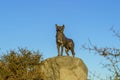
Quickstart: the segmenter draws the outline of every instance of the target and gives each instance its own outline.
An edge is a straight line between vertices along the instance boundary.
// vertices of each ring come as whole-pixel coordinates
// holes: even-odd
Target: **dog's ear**
[[[63,32],[65,27],[63,23],[62,30]]]
[[[58,29],[58,25],[56,23],[55,25],[56,29]]]

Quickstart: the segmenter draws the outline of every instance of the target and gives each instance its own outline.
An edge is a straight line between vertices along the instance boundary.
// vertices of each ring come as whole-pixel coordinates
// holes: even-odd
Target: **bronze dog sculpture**
[[[64,25],[62,26],[58,26],[56,23],[55,27],[56,25],[56,41],[58,52],[58,56],[62,56],[63,54],[63,49],[65,46],[65,51],[67,55],[68,56],[69,56],[68,51],[71,50],[73,58],[74,57],[75,57],[74,47],[74,43],[73,40],[66,37],[63,32],[64,32]],[[60,47],[61,49],[61,54],[60,51]]]

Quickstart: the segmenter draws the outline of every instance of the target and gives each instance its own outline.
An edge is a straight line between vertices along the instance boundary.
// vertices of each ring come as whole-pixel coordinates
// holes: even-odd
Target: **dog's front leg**
[[[63,46],[61,46],[61,56],[63,56]]]
[[[60,53],[60,45],[57,45],[58,55],[58,56],[62,55]]]

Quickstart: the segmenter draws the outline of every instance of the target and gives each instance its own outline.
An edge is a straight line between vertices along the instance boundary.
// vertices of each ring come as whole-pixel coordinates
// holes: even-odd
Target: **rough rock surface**
[[[87,80],[88,70],[86,66],[82,60],[78,58],[69,57],[65,56],[67,57],[63,56],[59,56],[61,57],[57,57],[49,58],[47,59],[42,62],[40,67],[42,74],[44,74],[44,76],[42,78],[42,80]]]

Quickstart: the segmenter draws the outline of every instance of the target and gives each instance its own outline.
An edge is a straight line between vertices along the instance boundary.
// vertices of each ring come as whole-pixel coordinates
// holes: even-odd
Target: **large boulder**
[[[57,57],[49,58],[45,60],[41,63],[40,70],[41,68],[41,73],[43,74],[42,79],[43,80],[87,80],[88,70],[86,66],[83,61],[79,58],[75,58],[66,56],[67,57],[63,56],[61,56]]]

